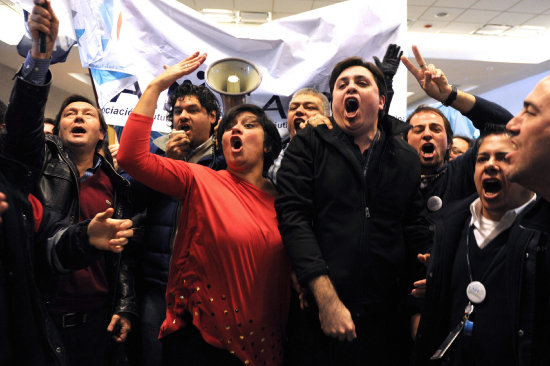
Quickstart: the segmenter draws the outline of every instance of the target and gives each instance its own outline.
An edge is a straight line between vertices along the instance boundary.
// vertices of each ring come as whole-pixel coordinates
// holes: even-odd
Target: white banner
[[[359,56],[371,62],[373,56],[383,57],[388,44],[396,43],[405,48],[404,39],[406,28],[406,0],[360,0],[346,1],[243,30],[227,28],[213,23],[201,14],[174,0],[53,0],[54,10],[59,14],[72,13],[72,19],[60,19],[61,22],[72,22],[78,42],[82,65],[91,69],[100,105],[109,124],[123,125],[141,93],[151,80],[163,70],[163,65],[173,64],[196,51],[206,52],[209,56],[203,66],[178,82],[188,80],[195,84],[204,84],[205,69],[210,63],[226,57],[240,57],[251,61],[259,67],[263,75],[262,85],[246,100],[264,108],[272,120],[276,122],[282,134],[286,134],[286,115],[289,99],[293,92],[303,87],[313,87],[328,93],[328,79],[334,64],[349,56]],[[406,76],[403,66],[394,80],[395,95],[390,113],[404,118],[406,110]],[[157,131],[169,131],[164,108],[166,97],[165,92],[159,100],[154,127]],[[71,12],[58,10],[58,6],[65,6],[70,2]]]

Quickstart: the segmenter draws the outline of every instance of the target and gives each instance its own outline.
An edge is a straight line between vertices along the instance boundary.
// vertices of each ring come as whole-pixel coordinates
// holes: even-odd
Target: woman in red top
[[[118,154],[118,163],[133,177],[156,190],[175,197],[182,201],[177,234],[174,244],[166,294],[167,306],[166,318],[161,328],[164,364],[207,365],[282,365],[283,337],[289,298],[289,264],[278,229],[274,203],[275,189],[263,174],[280,152],[281,142],[277,129],[260,107],[245,104],[231,109],[222,119],[217,133],[227,164],[227,170],[215,171],[203,166],[170,159],[149,153],[149,135],[159,94],[181,77],[192,72],[204,62],[206,56],[197,53],[177,64],[169,67],[149,84],[129,118],[123,133]]]

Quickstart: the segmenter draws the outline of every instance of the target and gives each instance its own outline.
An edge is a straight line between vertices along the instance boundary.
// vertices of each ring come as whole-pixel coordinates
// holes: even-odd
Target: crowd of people
[[[167,113],[173,131],[150,142],[155,109],[161,93],[205,63],[207,55],[198,52],[159,73],[144,91],[124,127],[119,146],[108,146],[108,126],[94,102],[75,94],[64,100],[55,119],[45,120],[44,113],[52,78],[49,66],[59,24],[49,1],[37,0],[28,21],[34,45],[16,76],[7,108],[1,108],[0,169],[0,365],[370,365],[549,365],[550,357],[550,166],[550,76],[541,80],[525,99],[523,109],[515,118],[502,106],[455,88],[435,65],[427,63],[414,45],[414,61],[403,56],[399,46],[390,45],[383,60],[348,57],[335,65],[329,79],[330,98],[312,88],[298,89],[291,98],[287,120],[289,140],[283,142],[276,127],[260,107],[245,103],[222,112],[216,96],[206,87],[183,83],[171,91]],[[477,141],[454,135],[448,119],[439,109],[421,105],[403,122],[388,114],[394,74],[403,63],[429,97],[466,115],[482,133]],[[39,33],[44,33],[45,51],[39,48]]]

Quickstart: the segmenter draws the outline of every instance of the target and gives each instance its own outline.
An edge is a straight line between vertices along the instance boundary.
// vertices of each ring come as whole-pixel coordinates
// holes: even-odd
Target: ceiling
[[[534,48],[543,49],[550,39],[550,1],[539,0],[407,0],[409,43],[418,44],[426,59],[443,69],[451,82],[475,93],[480,93],[550,70],[550,55],[530,55]],[[255,12],[272,12],[272,19],[277,19],[294,14],[330,5],[341,1],[313,0],[177,0],[198,11],[207,8],[213,8]],[[77,81],[67,73],[75,73],[85,75],[89,72],[80,66],[77,47],[74,47],[66,63],[52,66],[55,77],[54,85],[72,93],[79,93],[93,98],[93,92],[90,85]],[[477,30],[487,24],[507,25],[514,30],[521,26],[546,27],[545,33],[530,38],[472,35]],[[0,63],[12,69],[17,69],[22,61],[15,48],[0,41]],[[408,74],[408,105],[415,104],[422,100],[425,96],[414,79]],[[455,43],[456,37],[460,37],[467,42],[466,46]],[[1,0],[0,6],[5,6],[6,0]],[[532,43],[539,47],[531,47]],[[457,52],[457,48],[461,48],[461,52]],[[517,60],[520,55],[523,59]]]

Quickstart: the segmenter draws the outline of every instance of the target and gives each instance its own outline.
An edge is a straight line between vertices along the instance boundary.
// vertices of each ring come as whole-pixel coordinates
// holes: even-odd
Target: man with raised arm
[[[113,218],[130,217],[129,185],[98,152],[106,135],[107,127],[99,109],[83,96],[70,96],[62,105],[56,118],[58,136],[47,136],[44,144],[43,132],[37,146],[41,146],[44,159],[40,172],[38,187],[34,193],[44,206],[56,212],[73,224],[92,218],[99,212],[114,210]],[[54,274],[40,278],[44,301],[64,343],[59,352],[63,352],[71,364],[88,365],[100,365],[121,354],[118,344],[124,341],[131,327],[130,319],[137,314],[129,256],[118,253],[104,253],[85,269],[65,274]],[[35,5],[29,18],[29,27],[33,40],[33,46],[17,76],[17,80],[10,104],[11,117],[21,124],[30,123],[26,115],[30,109],[28,105],[43,109],[47,99],[47,83],[51,77],[49,71],[50,59],[57,35],[58,21],[49,1],[35,0]],[[41,53],[39,47],[39,32],[46,34],[46,53]],[[29,83],[39,93],[29,93],[30,88],[25,82]],[[43,131],[42,122],[39,128]],[[27,144],[30,148],[36,145]]]
[[[452,145],[453,132],[449,121],[439,109],[421,105],[406,119],[411,128],[404,136],[412,147],[417,151],[421,162],[421,189],[425,200],[426,208],[432,213],[438,211],[448,203],[467,197],[475,192],[473,177],[477,147],[475,146],[462,156],[448,163],[448,159]],[[406,57],[402,55],[401,60],[428,96],[456,109],[470,119],[478,129],[483,130],[487,124],[504,125],[513,117],[508,111],[496,104],[458,89],[450,84],[442,70],[438,69],[432,64],[427,64],[416,46],[412,46],[418,68]]]

